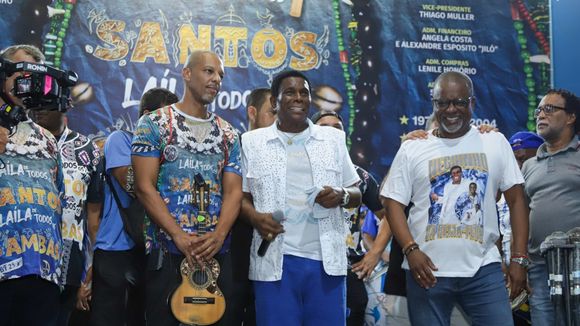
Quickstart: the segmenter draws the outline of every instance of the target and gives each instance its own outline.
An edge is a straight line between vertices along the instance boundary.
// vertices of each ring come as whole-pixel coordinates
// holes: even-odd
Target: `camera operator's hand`
[[[8,142],[9,130],[3,127],[0,127],[0,154],[5,152],[6,146],[6,145]]]

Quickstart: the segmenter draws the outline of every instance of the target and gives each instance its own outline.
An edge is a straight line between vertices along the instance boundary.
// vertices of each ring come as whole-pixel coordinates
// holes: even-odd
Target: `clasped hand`
[[[178,236],[173,239],[176,246],[185,256],[190,266],[193,265],[194,260],[200,264],[212,258],[221,250],[225,239],[217,234],[216,232],[208,232],[200,236],[196,234],[189,234],[184,231],[182,231]]]
[[[325,208],[330,208],[337,207],[341,205],[344,192],[342,188],[332,187],[328,186],[324,186],[322,190],[318,194],[315,199],[315,203],[317,203]]]

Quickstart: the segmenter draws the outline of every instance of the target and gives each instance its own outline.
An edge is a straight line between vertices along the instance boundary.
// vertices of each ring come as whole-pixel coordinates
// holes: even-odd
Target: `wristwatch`
[[[350,195],[348,191],[343,187],[342,189],[343,193],[341,204],[342,207],[345,207],[348,203],[350,199]]]
[[[516,263],[520,265],[525,268],[528,268],[529,264],[530,266],[530,262],[529,258],[525,257],[514,257],[509,260],[513,263]]]

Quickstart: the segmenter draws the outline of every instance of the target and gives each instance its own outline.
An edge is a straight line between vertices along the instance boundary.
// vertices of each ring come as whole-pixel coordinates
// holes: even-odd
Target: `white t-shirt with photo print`
[[[402,144],[392,164],[387,181],[381,191],[381,195],[406,205],[413,203],[408,220],[410,232],[422,251],[429,256],[438,269],[433,275],[444,277],[471,277],[483,266],[493,262],[500,262],[500,255],[495,243],[499,236],[497,212],[495,207],[495,199],[498,190],[504,191],[524,181],[510,146],[502,134],[495,132],[482,134],[473,126],[464,136],[454,139],[439,138],[430,134],[427,139],[409,141]],[[477,221],[468,225],[443,216],[442,203],[436,200],[438,196],[443,196],[445,186],[450,180],[450,169],[458,164],[462,169],[462,179],[476,183],[481,208]],[[453,212],[457,216],[463,216],[471,206],[468,200],[462,201],[458,199]],[[409,269],[406,259],[402,268]]]

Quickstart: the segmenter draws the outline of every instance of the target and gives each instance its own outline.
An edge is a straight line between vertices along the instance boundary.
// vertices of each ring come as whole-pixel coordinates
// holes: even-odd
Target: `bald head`
[[[220,91],[222,80],[224,76],[224,65],[218,55],[210,51],[194,51],[189,56],[182,71],[182,75],[185,85],[185,90],[182,102],[186,103],[181,107],[188,107],[197,108],[199,117],[205,117],[207,114],[205,106],[211,103]]]
[[[433,94],[433,98],[437,98],[441,91],[441,87],[448,84],[461,84],[465,86],[468,90],[469,96],[473,96],[473,82],[469,76],[463,73],[455,71],[451,71],[440,74],[437,78],[434,83]]]
[[[185,67],[191,68],[195,66],[196,64],[200,62],[200,60],[206,56],[214,56],[220,58],[214,52],[207,50],[196,50],[191,53],[188,57],[185,64]]]

